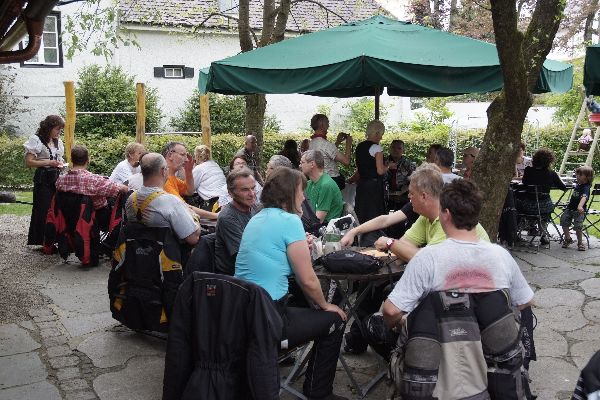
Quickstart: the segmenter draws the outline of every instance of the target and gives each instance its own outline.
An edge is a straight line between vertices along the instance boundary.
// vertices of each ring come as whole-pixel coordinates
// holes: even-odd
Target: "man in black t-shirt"
[[[252,171],[247,168],[240,169],[231,171],[227,177],[227,188],[229,193],[232,198],[232,202],[223,207],[218,217],[215,235],[215,267],[217,273],[229,275],[233,275],[235,271],[235,264],[237,255],[243,232],[250,219],[256,212],[256,198],[255,187],[256,183]]]

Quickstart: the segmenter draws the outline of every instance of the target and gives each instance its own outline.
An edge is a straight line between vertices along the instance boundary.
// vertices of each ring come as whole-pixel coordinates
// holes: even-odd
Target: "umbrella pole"
[[[375,87],[375,120],[379,120],[380,112],[380,92],[378,87]]]

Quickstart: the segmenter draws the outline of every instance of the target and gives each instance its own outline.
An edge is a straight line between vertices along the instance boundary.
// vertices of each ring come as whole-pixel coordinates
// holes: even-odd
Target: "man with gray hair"
[[[215,264],[216,272],[228,275],[233,275],[235,271],[235,264],[243,232],[250,219],[256,212],[256,202],[257,202],[255,189],[256,183],[254,176],[251,170],[245,167],[244,168],[231,170],[226,179],[228,193],[232,197],[232,201],[224,206],[218,216],[215,234]]]
[[[196,224],[188,207],[176,196],[163,191],[163,186],[168,177],[167,162],[161,154],[155,153],[147,153],[140,160],[140,165],[143,178],[143,186],[129,197],[125,205],[125,212],[129,221],[137,221],[149,227],[169,227],[178,238],[193,246],[197,243],[200,237],[200,227]]]
[[[300,167],[302,171],[309,179],[306,190],[306,195],[310,204],[315,211],[316,215],[322,223],[327,223],[332,219],[340,217],[342,213],[344,203],[341,193],[337,184],[328,174],[324,173],[324,158],[322,153],[317,150],[308,150],[301,156]]]
[[[268,178],[271,172],[277,167],[285,167],[289,168],[294,169],[294,167],[291,161],[286,157],[282,155],[273,155],[267,164],[267,167],[265,173],[265,178]]]

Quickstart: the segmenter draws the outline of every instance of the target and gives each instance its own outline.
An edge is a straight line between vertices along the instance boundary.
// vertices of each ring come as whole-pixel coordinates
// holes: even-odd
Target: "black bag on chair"
[[[363,274],[372,273],[378,271],[383,265],[382,261],[372,256],[364,254],[351,250],[341,250],[329,253],[321,257],[317,261],[317,263],[321,264],[329,271],[335,273],[359,273]]]

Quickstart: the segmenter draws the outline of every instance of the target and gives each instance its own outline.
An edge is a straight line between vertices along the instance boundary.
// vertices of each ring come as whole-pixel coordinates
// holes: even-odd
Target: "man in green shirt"
[[[324,158],[322,153],[317,150],[308,150],[302,156],[300,163],[300,168],[309,180],[307,185],[306,194],[309,202],[315,211],[316,215],[322,223],[327,223],[332,219],[340,217],[343,209],[343,199],[338,186],[335,182],[329,175],[324,173]]]

